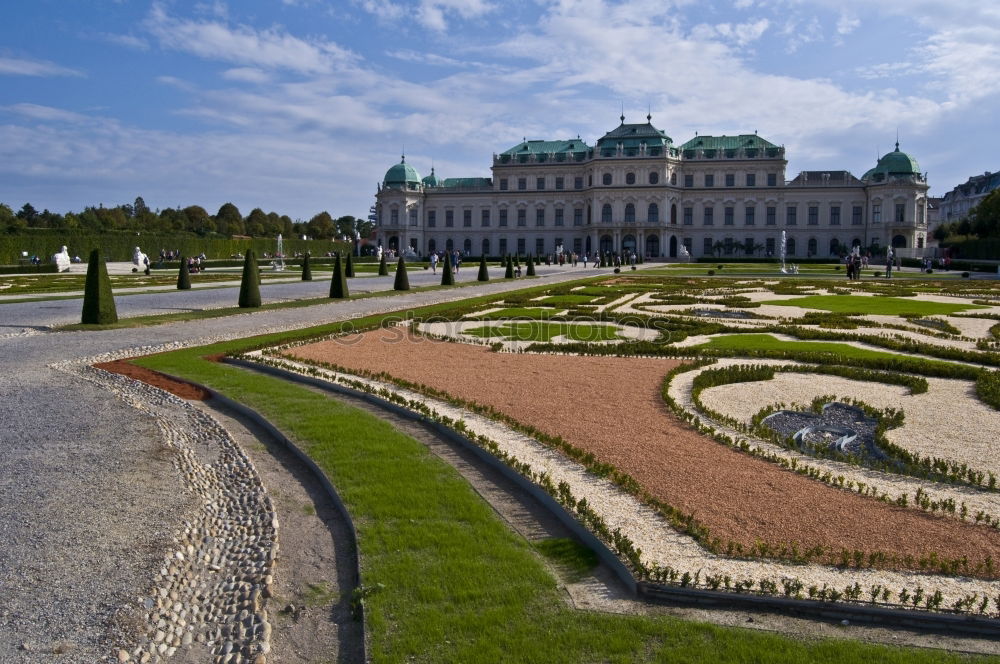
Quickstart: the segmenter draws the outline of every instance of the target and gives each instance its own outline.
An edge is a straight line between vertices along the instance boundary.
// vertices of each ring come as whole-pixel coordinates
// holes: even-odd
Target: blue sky
[[[246,0],[228,3],[133,0],[14,0],[5,3],[0,42],[0,200],[17,210],[25,202],[60,212],[133,201],[140,194],[152,208],[199,203],[211,213],[230,200],[246,214],[255,206],[306,220],[318,211],[364,216],[372,203],[376,184],[405,148],[407,160],[426,176],[432,163],[441,177],[488,176],[492,155],[528,138],[582,138],[591,143],[617,125],[622,103],[627,121],[644,122],[646,113],[679,144],[699,134],[753,133],[787,147],[789,178],[806,169],[847,169],[860,176],[900,136],[901,148],[916,157],[937,196],[975,174],[1000,166],[1000,3],[927,0],[622,0]]]

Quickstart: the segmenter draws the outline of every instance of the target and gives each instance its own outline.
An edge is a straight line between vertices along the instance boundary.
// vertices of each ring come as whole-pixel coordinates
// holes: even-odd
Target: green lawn
[[[973,661],[968,657],[937,651],[878,646],[854,641],[798,639],[763,632],[688,622],[665,616],[633,616],[571,610],[535,548],[511,530],[456,471],[428,451],[426,447],[365,412],[344,406],[313,390],[233,367],[204,361],[201,356],[259,344],[261,338],[144,357],[138,363],[211,386],[254,409],[303,446],[340,492],[357,527],[364,585],[373,590],[366,601],[372,662],[523,662],[527,663],[750,662],[891,662],[908,663]],[[581,571],[589,565],[586,554],[555,542],[537,546],[549,557]]]
[[[546,342],[559,335],[564,335],[573,341],[586,342],[621,340],[615,327],[603,324],[577,323],[573,324],[524,321],[491,326],[478,327],[464,330],[464,334],[486,338],[493,337],[504,337],[512,340]]]
[[[793,299],[764,301],[762,304],[824,310],[832,312],[854,314],[907,315],[946,315],[966,310],[984,308],[979,305],[922,301],[917,299],[877,296],[829,295],[810,295]]]
[[[563,295],[554,295],[545,297],[537,301],[540,305],[551,307],[572,307],[582,305],[595,305],[599,303],[594,296],[586,295],[565,294]]]
[[[550,318],[558,313],[556,310],[550,308],[534,307],[510,307],[483,314],[473,314],[465,317],[478,320],[499,320],[522,319],[540,320]]]

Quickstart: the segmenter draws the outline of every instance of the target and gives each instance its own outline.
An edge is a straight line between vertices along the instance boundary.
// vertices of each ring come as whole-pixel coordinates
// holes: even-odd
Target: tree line
[[[203,236],[219,235],[226,236],[276,237],[279,233],[286,237],[306,235],[314,239],[354,239],[356,231],[366,238],[373,228],[372,222],[349,215],[333,218],[326,210],[316,214],[308,221],[292,220],[289,216],[254,208],[245,217],[233,203],[224,203],[213,216],[199,205],[151,211],[140,195],[132,204],[124,204],[114,207],[90,206],[79,212],[55,213],[45,209],[40,212],[27,202],[15,213],[9,205],[0,202],[0,227],[13,234],[29,228],[80,230],[97,233],[113,231],[157,232],[161,233],[188,232]]]
[[[958,236],[975,236],[981,239],[992,238],[1000,238],[1000,189],[995,189],[974,207],[964,219],[940,224],[934,231],[935,240],[943,241]]]

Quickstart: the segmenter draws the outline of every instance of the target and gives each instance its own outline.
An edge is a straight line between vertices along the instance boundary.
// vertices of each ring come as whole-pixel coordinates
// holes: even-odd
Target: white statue
[[[378,245],[376,254],[379,261],[382,259],[383,251],[382,245]]]
[[[64,272],[69,270],[71,262],[71,259],[68,253],[67,246],[62,246],[61,251],[53,255],[52,260],[56,263],[58,272]]]
[[[132,262],[134,264],[133,273],[141,269],[145,271],[149,269],[149,260],[146,254],[141,251],[140,247],[136,246],[133,251]]]

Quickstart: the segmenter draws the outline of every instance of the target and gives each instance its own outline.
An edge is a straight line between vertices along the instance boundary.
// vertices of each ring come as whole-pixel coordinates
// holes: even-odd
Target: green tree
[[[970,213],[970,219],[973,232],[981,238],[1000,236],[1000,188],[994,190],[983,199]]]
[[[253,250],[249,248],[246,253],[244,264],[238,303],[240,308],[256,308],[261,306],[261,298],[259,286],[259,271]]]
[[[216,231],[224,235],[243,234],[244,230],[244,224],[242,215],[236,206],[229,201],[220,207],[214,218]]]
[[[514,266],[513,261],[510,255],[508,255],[506,264],[505,275],[504,274],[505,279],[514,279]]]
[[[349,292],[346,278],[341,261],[340,253],[336,252],[330,291],[329,297],[340,299],[349,297]]]
[[[401,291],[405,291],[410,289],[405,263],[403,258],[401,255],[398,260],[394,284],[394,290]]]
[[[441,286],[452,286],[455,282],[451,262],[451,256],[450,252],[445,252],[445,257],[442,272]]]
[[[258,207],[253,209],[247,217],[245,225],[246,233],[255,237],[260,237],[265,235],[265,229],[267,222],[267,216],[262,209]]]
[[[264,227],[264,235],[272,237],[276,237],[279,234],[284,234],[284,227],[280,217],[277,213],[272,211],[266,215],[266,221]]]
[[[190,274],[188,264],[186,257],[182,256],[180,258],[180,265],[177,285],[177,289],[182,290],[186,290],[191,289],[191,285]]]
[[[531,253],[527,257],[526,265],[527,265],[525,276],[536,276],[535,267],[535,262],[533,259]]]
[[[294,222],[292,220],[288,215],[282,215],[280,218],[281,230],[280,232],[286,237],[290,237],[295,234]]]
[[[132,207],[134,216],[140,217],[147,213],[150,213],[151,211],[146,204],[144,200],[141,196],[137,196],[134,202]]]
[[[11,232],[22,230],[27,226],[27,222],[16,216],[8,205],[0,203],[0,226]]]
[[[311,218],[307,225],[309,235],[315,239],[327,239],[334,233],[334,223],[332,218],[327,211],[323,211]]]
[[[310,261],[310,255],[307,251],[303,259],[302,268],[302,281],[312,281],[312,275]]]
[[[81,322],[85,324],[107,325],[117,322],[118,318],[110,281],[104,259],[100,249],[93,249],[90,254],[86,279]]]
[[[26,202],[18,212],[16,217],[25,221],[28,226],[34,226],[38,215],[37,211],[30,203]]]
[[[387,276],[388,272],[385,252],[383,251],[381,255],[378,272],[378,276]]]
[[[187,221],[187,230],[203,235],[211,233],[216,231],[216,223],[208,214],[202,206],[192,205],[182,209]]]
[[[336,234],[347,239],[349,241],[354,241],[358,220],[354,217],[350,215],[338,217],[335,222]]]
[[[355,271],[353,262],[352,253],[348,250],[346,260],[345,274],[347,277],[354,278],[355,276]]]
[[[489,281],[489,275],[488,268],[486,260],[486,256],[484,253],[481,257],[477,279],[477,280],[481,282],[485,282]]]

